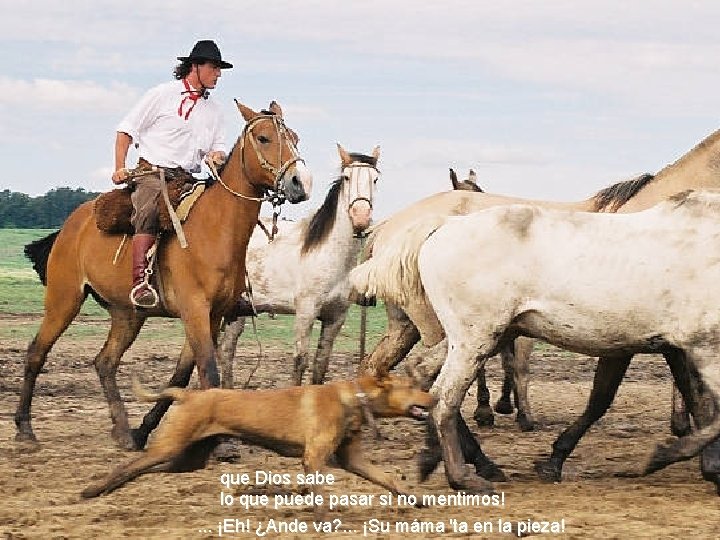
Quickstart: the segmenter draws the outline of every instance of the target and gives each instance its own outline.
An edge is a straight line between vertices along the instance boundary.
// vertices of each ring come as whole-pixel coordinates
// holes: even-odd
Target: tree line
[[[41,196],[32,197],[23,193],[13,192],[7,189],[0,191],[0,228],[56,228],[61,226],[72,211],[83,202],[97,197],[100,193],[94,192],[88,192],[81,188],[60,187],[52,190]]]

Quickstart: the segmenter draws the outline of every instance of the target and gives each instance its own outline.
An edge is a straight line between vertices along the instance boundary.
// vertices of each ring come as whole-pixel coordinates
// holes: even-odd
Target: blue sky
[[[225,107],[229,141],[234,141],[243,126],[232,101],[233,97],[258,110],[274,98],[283,106],[287,123],[301,135],[300,151],[316,178],[312,201],[284,211],[290,216],[304,215],[320,203],[338,168],[335,141],[352,151],[368,152],[380,143],[382,178],[377,198],[376,217],[383,217],[425,195],[449,188],[448,166],[463,174],[474,167],[485,190],[528,197],[561,200],[583,199],[606,185],[641,172],[655,172],[683,154],[718,127],[720,76],[720,3],[712,1],[565,1],[444,1],[374,0],[338,2],[327,0],[191,1],[0,1],[3,24],[0,43],[0,188],[37,195],[59,185],[101,190],[111,189],[112,148],[117,123],[148,87],[171,79],[176,56],[186,55],[197,39],[215,39],[235,69],[224,72],[214,95]]]

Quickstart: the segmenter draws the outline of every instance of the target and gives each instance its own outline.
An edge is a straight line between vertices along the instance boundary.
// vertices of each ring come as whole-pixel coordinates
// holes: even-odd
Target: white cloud
[[[139,96],[139,91],[124,83],[111,83],[105,86],[93,81],[54,80],[50,79],[19,80],[0,77],[0,85],[4,90],[0,95],[0,105],[21,105],[27,109],[55,109],[63,111],[74,110],[81,110],[86,112],[115,110],[129,107]]]

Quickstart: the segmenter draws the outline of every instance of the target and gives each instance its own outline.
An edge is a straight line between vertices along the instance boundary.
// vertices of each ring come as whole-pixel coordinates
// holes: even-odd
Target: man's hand
[[[126,182],[129,176],[129,170],[126,168],[119,168],[114,172],[112,176],[112,180],[114,184],[122,184]]]
[[[213,165],[216,167],[221,166],[226,160],[226,154],[221,151],[209,151],[205,156],[205,160],[208,165]]]

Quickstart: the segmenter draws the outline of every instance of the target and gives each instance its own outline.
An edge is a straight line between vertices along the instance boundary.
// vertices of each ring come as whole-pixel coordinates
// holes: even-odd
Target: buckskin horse
[[[182,250],[175,235],[161,242],[158,251],[158,271],[164,299],[163,306],[149,310],[138,311],[129,303],[131,253],[122,249],[121,236],[103,233],[96,226],[93,200],[83,204],[72,213],[59,231],[27,247],[26,251],[45,285],[45,313],[38,331],[27,350],[20,401],[15,416],[17,440],[36,441],[31,424],[31,403],[37,378],[53,345],[75,317],[88,294],[94,295],[110,313],[111,325],[106,342],[93,361],[109,406],[113,426],[111,434],[117,443],[128,449],[141,448],[169,406],[169,402],[160,402],[146,415],[139,429],[130,430],[126,409],[116,384],[116,373],[121,356],[133,342],[148,316],[180,317],[185,328],[185,340],[179,360],[168,386],[186,387],[196,364],[201,388],[217,387],[220,383],[215,354],[215,342],[222,316],[231,310],[245,288],[245,258],[248,241],[257,222],[261,203],[269,190],[295,204],[309,197],[312,178],[296,150],[297,136],[285,126],[281,108],[273,101],[268,110],[258,113],[236,101],[237,106],[246,123],[215,183],[209,187],[197,202],[184,226],[188,247]]]
[[[321,329],[313,365],[312,384],[323,384],[335,340],[344,323],[350,303],[348,273],[356,265],[361,248],[360,235],[370,226],[379,172],[377,166],[380,150],[377,145],[369,155],[347,152],[338,144],[341,167],[340,176],[332,183],[323,203],[309,218],[294,222],[279,222],[279,229],[272,239],[257,227],[251,238],[246,259],[250,283],[253,291],[253,305],[257,313],[295,314],[294,328],[295,346],[293,381],[296,385],[301,384],[304,372],[308,365],[311,332],[315,319],[321,320]],[[241,317],[227,325],[217,348],[221,358],[223,387],[232,388],[233,359],[238,339],[244,328],[245,318]],[[296,268],[295,273],[288,273],[287,268]]]

